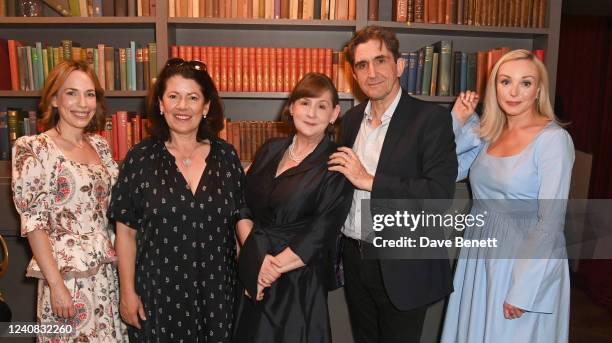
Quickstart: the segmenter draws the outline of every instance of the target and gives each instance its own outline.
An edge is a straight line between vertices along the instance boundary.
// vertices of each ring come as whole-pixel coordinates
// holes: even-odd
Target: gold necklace
[[[58,135],[61,139],[70,143],[79,149],[83,149],[85,147],[84,143],[85,139],[84,135],[81,135],[81,143],[75,142],[72,141],[66,138],[62,135],[60,130],[59,130],[56,125],[54,128]]]

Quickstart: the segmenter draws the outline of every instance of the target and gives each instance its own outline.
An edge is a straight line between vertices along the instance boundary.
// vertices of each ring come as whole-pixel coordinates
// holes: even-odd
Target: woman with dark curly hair
[[[230,342],[234,308],[234,289],[236,277],[234,229],[243,206],[242,186],[244,176],[239,159],[233,147],[216,137],[223,126],[223,114],[218,93],[203,63],[171,58],[161,72],[147,102],[152,138],[133,147],[126,156],[112,194],[109,217],[117,222],[116,248],[119,261],[120,291],[120,313],[127,324],[131,342],[198,342]]]

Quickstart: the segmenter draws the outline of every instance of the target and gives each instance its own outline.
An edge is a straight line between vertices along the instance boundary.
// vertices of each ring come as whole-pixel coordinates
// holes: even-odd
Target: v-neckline
[[[175,166],[177,172],[180,176],[186,189],[188,189],[193,199],[197,198],[197,195],[201,188],[202,183],[203,183],[208,171],[209,167],[209,160],[212,154],[213,150],[213,142],[214,141],[210,140],[210,147],[209,152],[205,159],[205,165],[196,186],[195,192],[191,188],[187,179],[183,173],[180,169],[177,163],[177,158],[170,152],[166,146],[165,142],[162,142],[163,148],[166,152],[168,154],[172,157],[174,166]]]

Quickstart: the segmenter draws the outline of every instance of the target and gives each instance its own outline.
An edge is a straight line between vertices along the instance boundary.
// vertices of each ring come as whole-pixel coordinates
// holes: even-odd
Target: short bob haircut
[[[535,103],[535,111],[538,116],[544,117],[561,125],[558,119],[555,115],[550,101],[549,92],[549,78],[547,70],[545,66],[532,52],[522,49],[513,50],[503,55],[493,68],[487,83],[484,101],[484,108],[481,122],[479,135],[486,140],[493,142],[498,139],[507,122],[506,115],[499,105],[497,98],[497,93],[496,88],[498,71],[503,64],[510,61],[525,60],[532,62],[538,71],[537,87],[539,88]]]
[[[401,55],[399,51],[399,42],[394,32],[389,29],[377,26],[368,26],[356,32],[351,39],[346,45],[346,51],[345,55],[351,66],[354,66],[355,60],[355,51],[358,45],[366,43],[371,40],[376,40],[385,45],[387,49],[391,52],[395,62]]]
[[[149,116],[149,127],[147,128],[152,137],[162,141],[168,141],[170,138],[170,130],[164,115],[161,114],[160,107],[160,102],[166,90],[168,80],[173,77],[178,75],[184,78],[193,80],[199,85],[204,98],[205,103],[209,103],[209,108],[206,118],[201,120],[197,133],[197,140],[199,141],[216,139],[223,126],[223,110],[216,86],[208,73],[204,64],[196,61],[183,61],[179,59],[173,59],[174,63],[167,63],[160,73],[153,87],[151,88],[147,97],[147,112]],[[197,69],[193,67],[194,63],[202,64],[203,68]]]
[[[80,71],[86,74],[92,81],[94,85],[96,97],[96,111],[94,116],[84,130],[87,133],[97,132],[103,128],[105,123],[105,116],[106,108],[104,96],[104,91],[99,82],[94,72],[85,62],[79,61],[65,60],[58,64],[49,74],[45,82],[41,95],[41,99],[39,104],[39,108],[41,115],[41,121],[46,130],[55,128],[60,118],[58,109],[52,106],[52,99],[57,96],[60,89],[70,74],[75,71]]]
[[[337,90],[329,77],[325,74],[314,72],[310,72],[305,74],[302,78],[296,85],[289,96],[281,115],[281,119],[288,127],[290,132],[294,133],[296,131],[290,111],[291,105],[300,99],[305,98],[321,97],[327,90],[331,93],[332,108],[339,104],[339,96]],[[331,134],[333,131],[333,127],[328,126],[326,133]]]

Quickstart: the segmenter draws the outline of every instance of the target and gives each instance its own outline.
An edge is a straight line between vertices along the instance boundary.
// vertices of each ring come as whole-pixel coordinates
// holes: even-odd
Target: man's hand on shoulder
[[[337,151],[331,155],[327,165],[329,165],[328,170],[342,173],[356,188],[367,191],[372,191],[374,176],[369,174],[357,156],[351,148],[345,147],[340,147]]]

